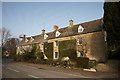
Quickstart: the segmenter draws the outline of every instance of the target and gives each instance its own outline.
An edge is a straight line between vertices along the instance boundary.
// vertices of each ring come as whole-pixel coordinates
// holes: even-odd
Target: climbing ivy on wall
[[[65,41],[60,41],[59,44],[59,52],[60,58],[65,57],[69,56],[67,57],[71,58],[69,59],[75,61],[76,57],[77,57],[76,50],[76,40],[67,40]]]
[[[43,60],[44,56],[43,57],[43,52],[41,52],[39,44],[36,44],[36,48],[35,52],[36,60],[37,61]]]
[[[49,43],[45,42],[44,45],[44,51],[45,55],[49,58],[47,59],[52,59],[53,57],[53,43]]]

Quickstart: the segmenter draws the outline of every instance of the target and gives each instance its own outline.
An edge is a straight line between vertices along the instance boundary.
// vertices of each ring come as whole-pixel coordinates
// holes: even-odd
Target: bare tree
[[[4,53],[5,51],[9,52],[9,56],[12,57],[16,54],[16,51],[17,47],[16,47],[19,42],[19,39],[17,38],[9,38],[5,43],[3,46],[3,51],[2,49],[3,53],[3,54],[5,57]]]
[[[1,45],[3,46],[8,39],[9,39],[11,35],[10,30],[9,30],[4,27],[2,28],[0,28],[0,32],[1,36],[0,34],[1,38]]]

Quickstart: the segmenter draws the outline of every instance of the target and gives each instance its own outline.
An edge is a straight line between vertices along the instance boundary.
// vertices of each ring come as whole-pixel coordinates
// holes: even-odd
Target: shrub
[[[14,55],[13,60],[16,61],[17,61],[17,55]]]
[[[88,66],[90,67],[88,68],[92,68],[95,67],[97,63],[96,60],[89,60]]]
[[[16,55],[15,54],[14,60],[17,61],[25,61],[32,62],[36,59],[35,52],[36,47],[34,46],[33,45],[31,52],[24,50],[24,53]]]
[[[43,52],[36,52],[35,56],[36,54],[36,62],[39,63],[44,63],[44,59]]]
[[[22,55],[19,54],[17,55],[14,56],[14,61],[22,61]]]
[[[54,65],[52,64],[54,63],[52,59],[47,59],[46,62],[46,64],[50,65]]]
[[[53,60],[52,63],[53,66],[57,66],[61,64],[61,62],[58,58],[58,60]]]
[[[26,52],[22,54],[22,61],[28,61],[29,60],[31,55],[28,53]]]

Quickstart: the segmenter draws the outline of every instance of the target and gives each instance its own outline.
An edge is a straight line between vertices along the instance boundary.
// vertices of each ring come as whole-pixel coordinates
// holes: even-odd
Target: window
[[[78,33],[83,32],[84,29],[80,24],[78,28]]]
[[[79,29],[79,32],[82,32],[83,29],[81,29],[83,28]]]
[[[84,57],[84,52],[82,51],[77,51],[77,57]]]
[[[58,46],[58,41],[54,41],[56,42],[56,46]]]
[[[82,51],[80,51],[80,57],[84,57],[84,52]]]
[[[61,33],[58,31],[56,31],[56,37],[59,37]]]
[[[58,55],[59,56],[57,51],[56,53],[55,51],[55,59],[58,59]]]
[[[58,46],[59,42],[58,44],[58,41],[55,41],[54,43],[54,47]]]
[[[48,37],[48,35],[46,33],[44,36],[44,39],[47,39]]]
[[[77,42],[78,46],[79,45],[83,44],[83,40],[82,39],[78,39]]]
[[[79,44],[82,44],[83,42],[83,40],[81,38],[79,41]]]

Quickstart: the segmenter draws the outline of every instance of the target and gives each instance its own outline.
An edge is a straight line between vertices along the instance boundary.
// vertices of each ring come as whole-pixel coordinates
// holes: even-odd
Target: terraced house
[[[106,57],[107,52],[106,47],[106,33],[102,28],[102,19],[99,19],[95,20],[83,23],[78,24],[74,24],[72,19],[69,22],[69,26],[62,28],[58,29],[60,28],[56,25],[54,27],[54,31],[47,33],[43,29],[41,34],[29,37],[24,36],[21,41],[17,47],[17,53],[15,54],[23,54],[25,50],[26,51],[31,51],[33,45],[36,45],[39,51],[43,53],[40,54],[43,54],[45,60],[46,59],[50,59],[55,60],[62,59],[62,57],[69,57],[71,61],[72,60],[76,59],[78,57],[86,57],[90,59],[91,60],[95,60],[99,62],[104,62],[106,60],[107,56]]]

